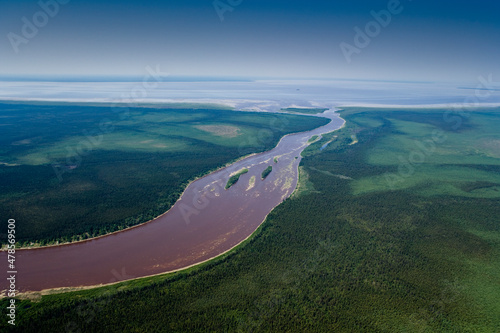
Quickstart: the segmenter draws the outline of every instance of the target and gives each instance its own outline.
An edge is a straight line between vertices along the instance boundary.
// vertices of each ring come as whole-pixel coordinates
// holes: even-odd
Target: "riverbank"
[[[190,269],[207,263],[217,259],[222,260],[225,255],[229,255],[243,246],[248,241],[257,236],[258,232],[257,232],[262,226],[271,212],[286,199],[292,195],[297,190],[298,178],[298,168],[301,157],[296,164],[297,178],[292,190],[288,195],[281,197],[281,201],[271,208],[260,222],[246,237],[232,247],[207,259],[182,267],[167,271],[149,275],[134,278],[126,280],[116,281],[109,283],[103,283],[87,286],[66,287],[50,288],[44,289],[40,291],[30,291],[21,293],[21,298],[32,299],[36,299],[42,296],[56,293],[60,293],[83,290],[119,284],[126,282],[148,279],[160,276],[171,274],[178,272],[185,272]],[[261,155],[268,154],[271,152],[266,152],[258,154],[253,154],[240,159],[242,161],[256,155]],[[307,140],[301,150],[310,145],[311,141]],[[345,127],[345,120],[342,125],[339,128]],[[203,177],[204,178],[214,174],[212,173]],[[330,133],[328,131],[320,134]],[[297,134],[289,134],[293,136]],[[296,153],[292,153],[293,157]]]
[[[16,251],[21,250],[27,250],[40,249],[70,245],[87,242],[118,234],[124,232],[143,226],[156,220],[162,217],[166,214],[172,209],[173,205],[167,211],[151,220],[119,230],[109,233],[97,236],[79,240],[45,245],[39,245],[35,244],[31,246],[26,246],[16,247]],[[255,155],[259,153],[252,153],[247,155],[246,155],[229,162],[222,166],[212,170],[208,171],[202,175],[195,177],[187,182],[179,198],[183,196],[186,190],[192,183],[205,177],[207,177],[224,169],[233,164]],[[8,244],[4,244],[0,250],[0,252],[6,252]],[[81,235],[76,235],[77,237]]]

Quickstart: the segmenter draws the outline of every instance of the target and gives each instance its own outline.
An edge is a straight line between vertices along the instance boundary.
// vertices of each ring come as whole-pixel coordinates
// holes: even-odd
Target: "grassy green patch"
[[[272,171],[273,167],[272,169],[272,166],[268,166],[262,173],[261,175],[261,179],[265,179]]]
[[[314,185],[309,179],[309,174],[303,166],[299,166],[299,177],[298,181],[297,186],[292,196],[294,198],[304,195],[312,193],[317,193],[317,192],[314,187]]]
[[[311,137],[308,141],[308,143],[311,143],[317,140],[319,136],[317,135],[315,135]]]
[[[394,189],[409,189],[425,195],[453,195],[491,198],[500,197],[498,187],[500,180],[498,175],[500,160],[490,148],[495,146],[498,135],[495,123],[500,122],[500,114],[492,112],[476,112],[461,120],[456,129],[448,128],[446,110],[436,111],[426,110],[419,119],[407,111],[399,111],[387,112],[383,115],[390,132],[378,141],[367,154],[367,160],[371,165],[389,167],[391,171],[384,174],[372,175],[359,179],[351,184],[355,194]],[[444,125],[437,122],[440,118]]]
[[[225,186],[225,188],[226,190],[230,188],[232,186],[239,180],[240,176],[244,174],[249,172],[249,170],[245,168],[240,170],[236,173],[237,174],[232,175],[228,180]]]

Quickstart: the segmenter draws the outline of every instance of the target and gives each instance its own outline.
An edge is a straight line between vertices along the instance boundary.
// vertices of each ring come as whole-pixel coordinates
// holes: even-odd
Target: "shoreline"
[[[35,295],[39,294],[42,296],[53,294],[59,294],[69,292],[77,292],[79,291],[97,288],[106,287],[118,284],[123,283],[165,275],[181,272],[195,267],[216,259],[234,250],[252,237],[257,235],[256,232],[263,224],[266,220],[268,216],[279,204],[266,215],[264,219],[251,234],[240,242],[229,249],[210,258],[204,260],[181,268],[168,271],[140,277],[136,277],[131,279],[118,281],[105,284],[102,284],[87,286],[63,287],[44,289],[40,291],[31,291],[19,293],[18,292],[17,296],[22,296],[19,298],[30,298],[28,297],[21,297],[24,296]],[[7,297],[2,294],[4,294],[5,289],[0,292],[0,300]]]
[[[64,105],[69,104],[80,106],[111,107],[165,108],[186,107],[194,109],[207,108],[207,109],[218,108],[222,108],[228,110],[248,112],[276,112],[280,113],[281,109],[275,100],[262,100],[232,99],[195,99],[191,98],[181,99],[136,99],[132,101],[102,99],[96,98],[92,100],[87,99],[69,98],[24,98],[0,97],[0,104],[39,104],[43,105],[50,104]],[[395,103],[391,104],[362,103],[354,102],[329,102],[326,104],[335,105],[335,107],[327,107],[331,110],[337,108],[385,108],[430,109],[450,108],[477,109],[478,107],[489,108],[496,108],[500,107],[500,102],[492,102],[478,103],[473,106],[463,102],[417,104],[413,103],[409,104],[399,104]],[[239,109],[239,104],[252,104],[256,106],[260,104],[270,102],[275,104],[276,110],[274,111],[247,108]],[[290,113],[288,114],[307,115],[311,114]],[[314,108],[311,106],[304,106],[304,108]]]

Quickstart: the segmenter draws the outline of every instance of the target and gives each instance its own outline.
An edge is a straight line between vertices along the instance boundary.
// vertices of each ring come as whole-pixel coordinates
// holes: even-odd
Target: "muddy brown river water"
[[[259,227],[271,210],[291,195],[297,185],[300,154],[307,146],[310,137],[338,130],[345,122],[334,111],[327,111],[320,116],[331,118],[331,123],[308,132],[293,134],[283,137],[277,146],[270,151],[248,157],[191,183],[177,202],[169,211],[152,221],[131,229],[92,240],[66,245],[16,251],[16,287],[21,292],[67,287],[79,287],[105,284],[177,270],[199,263],[219,255],[233,248],[247,238]],[[250,171],[241,176],[238,182],[228,190],[224,189],[229,176],[245,167]],[[0,259],[5,275],[7,263],[7,252],[0,252]],[[261,180],[261,174],[271,164],[274,169],[265,180]],[[274,162],[276,156],[279,162]]]

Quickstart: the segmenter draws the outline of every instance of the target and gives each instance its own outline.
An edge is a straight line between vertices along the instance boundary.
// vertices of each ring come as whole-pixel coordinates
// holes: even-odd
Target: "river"
[[[273,150],[250,156],[191,183],[177,202],[168,212],[145,224],[117,233],[78,243],[34,249],[16,250],[16,285],[20,292],[35,291],[65,287],[79,287],[101,285],[178,270],[200,263],[230,250],[250,236],[262,223],[271,210],[291,195],[297,185],[300,154],[306,148],[311,137],[338,130],[345,122],[333,111],[327,111],[319,116],[330,118],[331,122],[314,130],[285,136]],[[229,176],[245,167],[250,171],[241,176],[238,182],[226,191],[224,188]],[[271,164],[274,169],[265,180],[261,180],[261,174]],[[0,255],[1,262],[7,264],[7,254],[4,250]],[[252,186],[252,176],[255,180]]]

